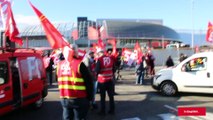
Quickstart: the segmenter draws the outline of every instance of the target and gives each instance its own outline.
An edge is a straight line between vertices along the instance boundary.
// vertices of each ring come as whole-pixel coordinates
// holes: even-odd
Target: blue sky
[[[193,6],[191,0],[31,0],[32,4],[33,4],[52,22],[76,22],[77,16],[85,16],[89,18],[87,19],[94,20],[98,18],[117,18],[122,19],[120,18],[131,19],[162,19],[165,26],[170,27],[174,29],[192,29],[192,21],[194,21],[194,30],[203,30],[207,29],[208,21],[213,21],[213,15],[210,14],[213,10],[213,0],[194,0]],[[22,23],[34,24],[38,22],[38,18],[36,17],[34,12],[29,5],[27,0],[13,0],[14,2],[13,6],[13,10],[17,24]],[[194,6],[192,11],[191,7]],[[193,20],[191,19],[193,15]]]

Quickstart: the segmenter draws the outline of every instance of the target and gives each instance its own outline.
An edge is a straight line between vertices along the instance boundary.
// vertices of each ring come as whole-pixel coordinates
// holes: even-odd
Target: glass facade
[[[108,39],[115,38],[117,39],[117,46],[133,46],[137,40],[141,44],[147,43],[145,44],[150,44],[150,41],[162,41],[162,40],[174,42],[180,42],[179,34],[172,29],[162,25],[163,22],[160,20],[154,20],[150,20],[150,24],[147,19],[145,22],[141,20],[127,20],[123,19],[119,20],[108,19],[104,20],[105,19],[95,21],[91,21],[84,18],[80,19],[81,17],[78,20],[77,26],[73,23],[64,23],[54,24],[54,25],[59,31],[69,42],[73,42],[73,40],[71,40],[71,35],[72,31],[78,29],[79,37],[78,35],[79,40],[75,41],[76,44],[79,44],[79,46],[88,46],[88,38],[87,40],[88,33],[87,29],[88,25],[93,27],[96,26],[96,28],[100,27],[101,25],[105,27],[107,34],[107,38],[104,39]],[[22,30],[20,30],[21,35],[24,39],[28,38],[29,45],[34,46],[42,46],[46,47],[49,46],[48,42],[41,42],[41,40],[45,40],[47,38],[46,37],[41,25],[35,25],[33,26],[29,26]],[[94,40],[90,43],[95,42]],[[24,43],[26,42],[25,40]]]

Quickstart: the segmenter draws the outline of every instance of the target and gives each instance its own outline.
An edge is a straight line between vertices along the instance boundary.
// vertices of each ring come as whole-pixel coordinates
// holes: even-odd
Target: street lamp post
[[[191,48],[195,47],[194,46],[194,16],[193,12],[194,8],[194,0],[191,0],[191,17],[192,27],[191,40]]]

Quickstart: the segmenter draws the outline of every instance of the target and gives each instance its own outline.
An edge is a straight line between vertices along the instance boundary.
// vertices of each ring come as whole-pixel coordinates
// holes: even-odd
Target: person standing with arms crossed
[[[101,107],[101,111],[100,109],[99,115],[105,115],[105,109],[106,109],[105,105],[106,99],[105,101],[106,93],[107,91],[109,98],[109,104],[110,104],[109,108],[110,108],[108,112],[110,114],[114,114],[115,106],[114,100],[113,81],[114,66],[113,59],[109,56],[107,56],[105,55],[103,50],[97,50],[98,55],[99,57],[96,64],[96,69],[95,69],[97,74],[97,78],[100,91]]]
[[[73,54],[72,58],[73,57],[70,61],[64,60],[60,61],[57,68],[58,81],[58,85],[60,93],[61,102],[63,109],[63,120],[85,120],[89,109],[89,102],[92,100],[93,96],[93,83],[92,78],[87,68],[83,62],[81,62],[82,60],[78,58],[78,50],[77,45],[71,45],[71,51]]]

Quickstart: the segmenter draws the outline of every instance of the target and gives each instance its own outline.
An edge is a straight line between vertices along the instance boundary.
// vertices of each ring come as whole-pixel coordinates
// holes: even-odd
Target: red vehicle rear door
[[[12,110],[13,106],[13,93],[12,88],[13,90],[12,85],[11,75],[10,73],[12,72],[9,72],[9,60],[5,58],[0,58],[0,115],[1,115],[8,112]]]
[[[33,103],[42,97],[41,94],[42,94],[41,92],[43,89],[43,81],[41,79],[42,75],[42,71],[40,70],[39,65],[43,65],[42,60],[37,58],[36,56],[29,56],[27,57],[20,57],[18,58],[21,76],[22,95],[23,99],[23,104],[24,106],[29,104]]]

